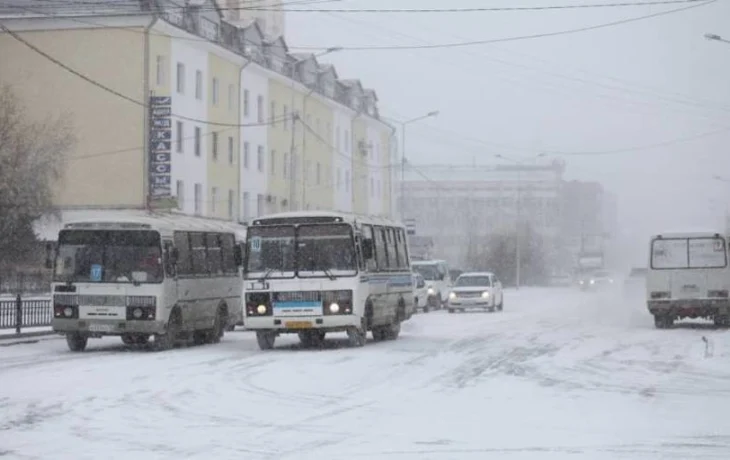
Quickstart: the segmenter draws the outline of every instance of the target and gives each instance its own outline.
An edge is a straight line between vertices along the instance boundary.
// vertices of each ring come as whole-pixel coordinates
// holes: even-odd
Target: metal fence
[[[24,299],[19,295],[14,299],[0,299],[0,329],[15,329],[17,334],[21,333],[22,328],[51,326],[52,316],[52,307],[50,299]]]

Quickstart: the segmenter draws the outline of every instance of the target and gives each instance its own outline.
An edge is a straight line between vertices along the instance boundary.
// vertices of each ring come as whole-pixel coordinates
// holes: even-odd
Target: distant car
[[[502,284],[492,272],[470,272],[468,273],[463,273],[457,278],[449,295],[447,305],[449,313],[456,311],[462,311],[476,308],[491,311],[503,311],[503,293]]]
[[[428,295],[428,288],[426,284],[425,280],[421,274],[417,273],[413,273],[414,297],[414,304],[416,311],[421,310],[425,313],[429,313]]]
[[[579,278],[579,285],[582,290],[591,290],[604,288],[615,284],[615,278],[609,271],[596,271],[596,272],[585,274]]]

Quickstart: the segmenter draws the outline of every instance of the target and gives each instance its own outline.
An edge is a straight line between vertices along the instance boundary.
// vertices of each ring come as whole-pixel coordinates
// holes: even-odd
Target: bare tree
[[[73,147],[76,141],[71,122],[67,116],[49,117],[41,121],[33,121],[27,116],[26,109],[19,100],[11,87],[6,85],[0,88],[0,263],[12,264],[27,252],[35,241],[32,225],[33,221],[53,210],[53,190],[62,177],[66,156]]]

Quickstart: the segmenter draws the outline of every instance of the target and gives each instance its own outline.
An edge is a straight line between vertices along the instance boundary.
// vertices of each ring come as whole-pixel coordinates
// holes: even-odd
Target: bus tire
[[[213,328],[209,333],[208,342],[212,344],[219,343],[225,334],[226,329],[227,325],[228,319],[227,309],[225,305],[221,305],[217,310]]]
[[[362,347],[366,344],[367,338],[367,319],[363,317],[362,323],[360,327],[352,326],[347,328],[347,333],[349,345],[352,347]],[[366,305],[366,313],[368,308]],[[372,312],[372,306],[371,309]]]
[[[674,319],[668,315],[654,315],[655,325],[656,329],[666,329],[671,327],[674,323]]]
[[[385,331],[385,340],[396,340],[399,336],[401,329],[401,321],[397,321],[392,324],[386,327]]]
[[[164,351],[172,349],[176,343],[182,327],[182,321],[179,309],[175,308],[171,312],[167,327],[167,330],[165,334],[154,334],[154,343],[156,351]]]
[[[275,343],[276,337],[276,333],[269,331],[257,331],[256,336],[257,342],[260,350],[269,350],[273,349]]]
[[[66,339],[69,350],[73,352],[83,352],[87,345],[88,341],[88,337],[82,335],[78,333],[66,333]]]

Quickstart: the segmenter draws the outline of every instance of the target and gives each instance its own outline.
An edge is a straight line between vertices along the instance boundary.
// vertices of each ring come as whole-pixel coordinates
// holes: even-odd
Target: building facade
[[[456,267],[468,267],[471,251],[493,234],[516,232],[518,221],[522,227],[527,225],[544,240],[549,260],[556,260],[560,237],[561,221],[561,194],[564,165],[558,161],[547,165],[530,166],[508,165],[485,166],[469,165],[462,166],[448,165],[419,166],[418,170],[431,181],[411,172],[407,173],[404,185],[404,214],[406,219],[415,221],[415,235],[433,238],[432,256],[447,259]]]
[[[139,208],[176,208],[185,213],[243,222],[269,212],[312,209],[349,211],[390,215],[390,169],[380,167],[389,156],[392,128],[378,117],[376,92],[363,88],[358,80],[341,80],[333,66],[319,63],[317,56],[291,54],[283,37],[270,38],[257,20],[241,28],[223,19],[227,11],[217,9],[211,1],[183,7],[172,1],[99,3],[91,14],[77,2],[45,2],[32,12],[15,7],[16,0],[0,0],[0,17],[13,34],[0,33],[0,84],[10,84],[33,118],[40,119],[49,115],[70,116],[79,140],[69,159],[54,201],[62,209]]]
[[[263,29],[267,36],[274,37],[285,36],[285,14],[282,0],[218,0],[218,5],[226,20],[238,26],[245,26],[254,21],[258,22],[259,26]]]

